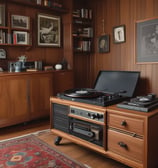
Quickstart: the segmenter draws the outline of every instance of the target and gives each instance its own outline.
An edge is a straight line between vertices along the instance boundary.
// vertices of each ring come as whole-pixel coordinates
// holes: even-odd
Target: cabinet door
[[[74,84],[73,80],[74,82],[73,75],[73,71],[57,71],[59,72],[54,72],[53,76],[54,90],[53,92],[55,96],[58,92],[59,93],[66,91],[64,90],[72,89],[74,85]]]
[[[13,76],[15,77],[7,78],[1,78],[0,81],[0,108],[1,106],[0,115],[0,127],[11,125],[23,122],[28,120],[28,85],[27,81],[24,77],[22,78]]]
[[[29,84],[30,92],[30,115],[31,119],[32,119],[44,116],[49,116],[50,108],[50,103],[49,105],[50,100],[49,100],[52,95],[53,86],[52,85],[52,73],[47,73],[49,74],[35,74],[30,76]]]

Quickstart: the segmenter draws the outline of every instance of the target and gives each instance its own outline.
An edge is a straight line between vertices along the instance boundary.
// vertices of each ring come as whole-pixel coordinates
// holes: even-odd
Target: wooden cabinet
[[[57,71],[53,73],[53,82],[54,80],[53,85],[54,90],[53,88],[53,94],[56,95],[58,93],[64,92],[65,90],[72,89],[74,86],[73,71],[69,70],[70,71]]]
[[[58,136],[57,141],[54,143],[59,145],[59,143],[62,137],[93,150],[98,152],[117,161],[121,162],[133,168],[158,168],[158,162],[157,158],[158,154],[158,148],[157,144],[158,140],[158,109],[156,109],[147,113],[131,110],[123,109],[119,108],[114,105],[106,107],[102,107],[73,101],[65,100],[58,98],[53,97],[49,100],[52,104],[50,114],[52,119],[51,122],[51,128],[52,132]],[[100,133],[99,125],[97,120],[101,119],[102,115],[104,118],[103,123],[100,124],[104,127],[102,136]],[[104,140],[103,145],[97,145],[93,143],[94,139],[99,140]],[[61,128],[63,125],[65,120],[67,121],[62,130]],[[59,118],[60,124],[58,125],[57,119]],[[72,129],[76,133],[72,134]],[[73,121],[72,118],[76,118]],[[57,104],[59,106],[54,106]],[[60,128],[57,127],[60,126]]]
[[[11,125],[28,121],[33,119],[42,117],[47,116],[49,116],[49,99],[52,94],[53,96],[52,72],[49,73],[45,72],[29,73],[25,72],[27,73],[11,73],[1,74],[0,77],[0,97],[1,101],[0,104],[1,108],[0,113],[0,127],[8,126]]]
[[[114,105],[113,106],[109,106],[107,109],[107,139],[108,137],[107,144],[107,152],[109,156],[119,161],[128,165],[129,166],[139,168],[156,168],[158,165],[157,157],[158,153],[157,140],[158,142],[158,135],[157,131],[158,127],[157,123],[158,121],[158,110],[151,111],[147,113],[145,112],[139,112],[137,111],[118,108]]]
[[[109,109],[108,116],[108,131],[107,129],[108,139],[107,150],[114,153],[129,159],[133,161],[137,162],[141,164],[143,163],[144,145],[144,138],[143,140],[144,134],[144,126],[145,122],[144,119],[141,119],[134,116],[127,117],[126,115],[122,115],[113,113],[111,114]]]
[[[55,94],[59,92],[63,92],[64,90],[71,89],[73,86],[73,71],[40,71],[36,72],[30,72],[8,73],[1,73],[0,76],[0,108],[1,106],[0,113],[0,128],[3,127],[13,125],[19,123],[26,122],[31,120],[49,116],[50,112],[50,97]]]
[[[17,123],[27,121],[29,118],[28,112],[29,108],[28,95],[28,85],[27,80],[24,76],[23,78],[20,76],[12,76],[10,77],[0,77],[0,108],[1,106],[0,115],[0,127],[1,127],[14,124]]]
[[[30,102],[30,106],[29,117],[32,119],[39,118],[37,117],[49,116],[49,100],[51,95],[53,95],[53,88],[52,73],[47,73],[45,74],[34,74],[30,76],[29,77],[29,91],[30,95],[29,96]]]

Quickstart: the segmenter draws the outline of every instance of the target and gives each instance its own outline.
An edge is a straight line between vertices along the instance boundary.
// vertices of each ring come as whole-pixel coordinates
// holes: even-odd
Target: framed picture
[[[109,41],[110,37],[109,35],[103,35],[99,37],[98,40],[98,52],[101,53],[106,53],[110,51]]]
[[[125,40],[125,25],[119,25],[121,26],[117,26],[113,28],[113,33],[114,43],[121,43],[125,42],[126,38]]]
[[[18,15],[11,15],[11,27],[14,28],[29,29],[30,27],[30,17],[26,16]]]
[[[13,43],[16,44],[21,44],[28,45],[29,43],[29,37],[28,32],[18,31],[13,31]]]
[[[4,4],[0,4],[0,26],[5,26],[5,5]]]
[[[42,14],[38,14],[38,37],[37,35],[38,39],[38,46],[47,46],[47,47],[51,46],[56,47],[60,47],[61,45],[61,39],[60,34],[61,28],[60,17],[51,15]]]
[[[136,63],[158,63],[158,18],[154,18],[145,20],[137,21],[136,23],[136,58]]]

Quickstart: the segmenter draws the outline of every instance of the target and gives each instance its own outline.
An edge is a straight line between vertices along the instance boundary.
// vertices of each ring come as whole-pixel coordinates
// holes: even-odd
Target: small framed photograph
[[[124,43],[126,41],[125,30],[125,25],[119,25],[121,26],[117,26],[113,28],[113,33],[114,43]]]
[[[98,52],[101,53],[106,53],[110,51],[110,47],[109,42],[110,36],[108,35],[103,35],[99,37],[98,40]]]
[[[11,15],[11,27],[14,28],[29,29],[30,29],[30,17],[26,16],[18,15]]]
[[[136,47],[136,57],[135,55],[136,63],[139,64],[145,64],[154,63],[158,63],[158,18],[148,18],[150,19],[141,20],[136,22],[136,43],[135,41]]]
[[[4,4],[0,4],[0,26],[5,26],[5,5]]]
[[[29,36],[28,32],[18,31],[13,31],[13,43],[16,44],[28,45],[29,43]]]
[[[61,29],[61,20],[59,16],[48,15],[44,14],[38,14],[38,37],[37,35],[38,39],[37,38],[38,42],[38,46],[42,46],[51,47],[51,46],[56,47],[60,47],[61,45],[61,36],[60,38],[61,31],[60,33]]]

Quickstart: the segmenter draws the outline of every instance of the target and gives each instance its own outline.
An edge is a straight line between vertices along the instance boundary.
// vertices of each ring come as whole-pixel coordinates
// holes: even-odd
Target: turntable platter
[[[63,93],[65,94],[63,95],[75,98],[94,98],[99,96],[103,94],[101,92],[97,92],[96,90],[88,88],[76,88],[78,89],[73,89],[67,90]]]

